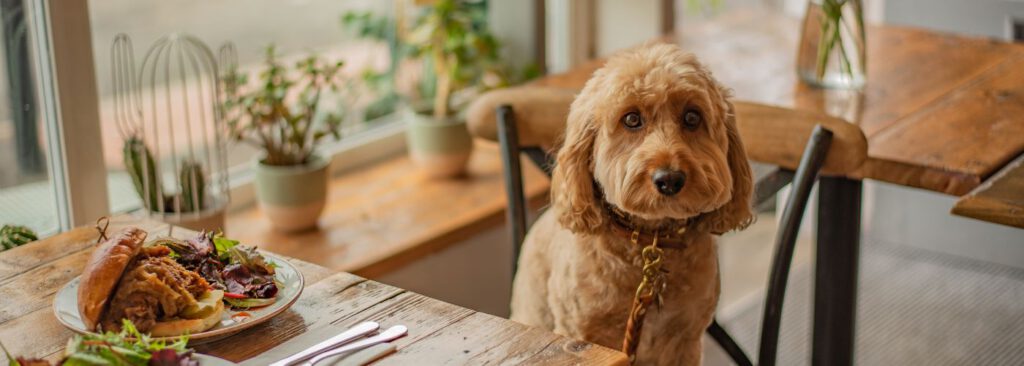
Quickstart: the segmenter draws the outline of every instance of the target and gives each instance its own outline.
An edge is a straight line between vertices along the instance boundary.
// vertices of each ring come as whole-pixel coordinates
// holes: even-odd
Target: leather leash
[[[660,309],[662,302],[662,293],[666,287],[666,271],[662,269],[663,251],[658,246],[658,236],[656,232],[651,243],[642,249],[642,257],[644,261],[643,270],[643,277],[636,291],[629,315],[624,336],[622,350],[628,357],[631,364],[635,362],[636,351],[639,343],[645,317],[651,304],[656,303]],[[630,238],[633,245],[640,245],[638,241],[640,235],[639,231],[634,230]]]

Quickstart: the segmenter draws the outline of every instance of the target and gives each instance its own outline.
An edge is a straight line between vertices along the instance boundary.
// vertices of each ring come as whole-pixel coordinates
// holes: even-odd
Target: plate
[[[222,315],[221,322],[210,329],[189,336],[189,345],[195,345],[221,339],[266,321],[289,308],[299,298],[304,286],[304,280],[302,274],[293,266],[282,258],[265,252],[260,253],[265,257],[279,266],[275,270],[275,277],[280,283],[277,299],[273,304],[259,308],[241,311],[226,309]],[[77,303],[78,297],[77,293],[80,280],[80,276],[72,280],[58,291],[54,298],[53,309],[58,321],[71,330],[77,333],[86,334],[93,333],[87,330],[79,314]],[[243,319],[235,320],[236,315],[243,312],[251,315]],[[178,337],[154,337],[153,339],[171,340]]]

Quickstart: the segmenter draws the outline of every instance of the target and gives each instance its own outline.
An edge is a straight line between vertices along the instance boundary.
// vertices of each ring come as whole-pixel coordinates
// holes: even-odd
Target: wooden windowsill
[[[407,156],[402,155],[331,179],[329,198],[317,230],[299,233],[287,234],[273,230],[259,208],[253,207],[229,214],[226,230],[231,237],[273,252],[297,258],[336,270],[371,278],[384,274],[504,222],[506,199],[499,152],[495,144],[478,140],[469,165],[469,172],[466,177],[448,180],[430,180],[419,173]],[[524,159],[524,189],[531,205],[537,207],[546,202],[549,182],[542,172]]]

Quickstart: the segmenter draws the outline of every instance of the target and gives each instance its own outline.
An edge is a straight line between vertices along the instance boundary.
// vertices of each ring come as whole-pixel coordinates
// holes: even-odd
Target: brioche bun
[[[122,275],[128,265],[139,252],[148,233],[138,228],[127,228],[101,244],[95,249],[81,276],[78,292],[78,310],[84,324],[88,330],[95,331],[112,293],[117,286]]]
[[[152,327],[149,333],[155,337],[171,337],[202,332],[215,326],[221,321],[224,306],[222,301],[217,301],[216,310],[209,315],[205,317],[197,319],[178,319],[159,321]]]

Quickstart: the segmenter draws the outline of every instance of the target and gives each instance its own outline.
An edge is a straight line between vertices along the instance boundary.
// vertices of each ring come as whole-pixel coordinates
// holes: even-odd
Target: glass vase
[[[866,47],[862,5],[860,0],[811,0],[806,10],[797,58],[797,71],[802,80],[812,85],[824,88],[847,89],[862,89],[866,78]]]

